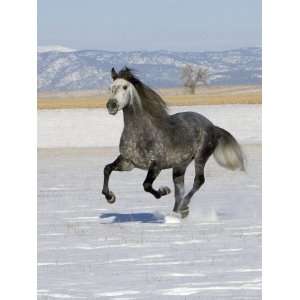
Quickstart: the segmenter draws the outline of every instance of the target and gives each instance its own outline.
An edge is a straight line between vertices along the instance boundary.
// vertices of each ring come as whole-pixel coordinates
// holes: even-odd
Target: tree
[[[181,77],[183,81],[184,85],[184,86],[188,91],[191,94],[195,94],[196,89],[198,85],[207,85],[207,83],[209,76],[208,69],[204,68],[200,66],[194,66],[187,64],[182,69],[182,75]]]

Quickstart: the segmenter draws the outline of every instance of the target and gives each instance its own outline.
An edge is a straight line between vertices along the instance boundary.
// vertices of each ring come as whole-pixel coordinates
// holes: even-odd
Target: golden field
[[[195,95],[189,95],[184,90],[179,88],[158,90],[158,92],[167,103],[171,106],[195,105],[224,104],[260,104],[262,97],[261,86],[248,85],[250,86],[214,86],[199,88]],[[50,94],[39,94],[37,104],[38,109],[56,109],[79,108],[104,108],[109,95],[108,94],[95,91],[88,91],[84,92],[80,92],[74,92]]]

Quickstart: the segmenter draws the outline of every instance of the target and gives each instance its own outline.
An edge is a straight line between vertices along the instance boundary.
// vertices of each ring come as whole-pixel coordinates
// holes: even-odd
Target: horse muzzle
[[[119,108],[118,101],[115,99],[109,99],[106,105],[107,109],[109,113],[109,114],[114,115],[118,112]]]

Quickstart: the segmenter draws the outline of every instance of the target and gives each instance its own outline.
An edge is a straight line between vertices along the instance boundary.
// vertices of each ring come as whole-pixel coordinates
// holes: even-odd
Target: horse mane
[[[156,92],[146,85],[138,78],[135,75],[132,69],[127,68],[129,67],[125,67],[118,72],[118,77],[126,80],[133,84],[140,98],[142,106],[142,109],[152,116],[158,121],[162,121],[168,117],[168,108],[166,103]]]

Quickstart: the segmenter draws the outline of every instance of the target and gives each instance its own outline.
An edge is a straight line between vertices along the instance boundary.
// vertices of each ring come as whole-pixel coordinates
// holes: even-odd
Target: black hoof
[[[171,193],[171,191],[169,187],[165,186],[164,187],[160,187],[159,190],[158,190],[161,196],[164,196],[170,193]]]
[[[109,193],[110,194],[106,195],[106,199],[108,203],[112,204],[116,201],[116,197],[113,192],[109,192]]]
[[[186,218],[189,214],[189,207],[187,207],[185,208],[180,210],[181,218]]]

